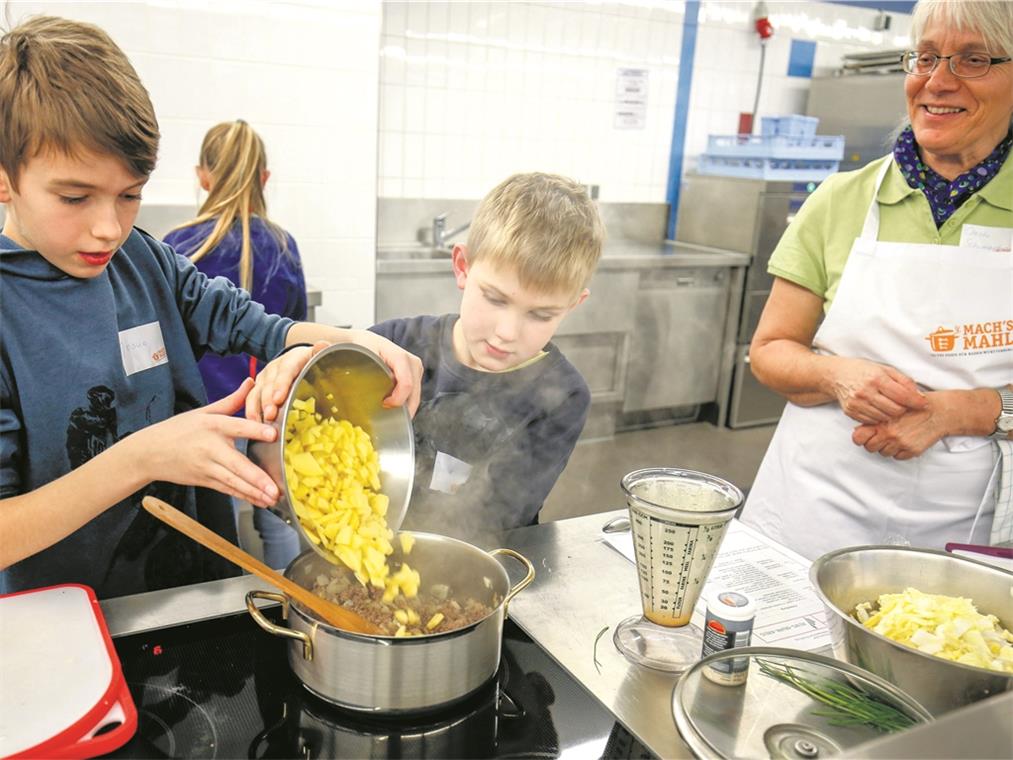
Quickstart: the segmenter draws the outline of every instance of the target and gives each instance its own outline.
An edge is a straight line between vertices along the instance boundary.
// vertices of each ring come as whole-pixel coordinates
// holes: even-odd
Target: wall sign
[[[646,124],[646,113],[648,73],[648,69],[618,68],[617,73],[614,126],[617,129],[643,129]]]

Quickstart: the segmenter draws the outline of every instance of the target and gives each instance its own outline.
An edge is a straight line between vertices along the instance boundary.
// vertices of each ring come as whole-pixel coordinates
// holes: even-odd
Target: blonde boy
[[[533,524],[544,501],[562,471],[584,426],[591,395],[579,372],[550,341],[566,315],[588,297],[587,285],[600,258],[605,232],[596,208],[581,185],[561,176],[540,173],[516,174],[492,190],[482,201],[471,224],[467,245],[455,244],[452,254],[453,273],[462,295],[459,315],[427,316],[387,321],[370,328],[423,359],[422,406],[415,418],[417,478],[405,525],[463,536]]]
[[[236,572],[139,509],[141,495],[154,492],[234,541],[236,532],[229,495],[263,506],[275,502],[279,492],[269,476],[236,451],[235,438],[274,440],[273,420],[292,380],[312,353],[307,341],[355,340],[382,354],[399,381],[387,402],[416,404],[419,362],[395,346],[366,332],[341,331],[269,315],[244,292],[220,279],[209,281],[189,261],[133,227],[141,192],[155,163],[160,132],[149,98],[126,57],[104,32],[89,24],[36,16],[0,38],[0,200],[6,207],[0,250],[0,558],[2,586],[8,591],[68,582],[86,583],[106,597],[210,579]],[[234,394],[209,406],[196,362],[207,349],[222,354],[247,352],[267,361],[288,347],[296,348],[267,365],[255,384],[248,380]],[[249,420],[230,416],[245,406]]]

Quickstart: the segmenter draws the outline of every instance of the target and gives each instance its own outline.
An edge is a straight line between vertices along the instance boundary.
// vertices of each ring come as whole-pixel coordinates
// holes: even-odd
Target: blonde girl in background
[[[248,291],[268,312],[304,322],[307,315],[306,287],[297,245],[292,236],[267,217],[264,187],[270,175],[263,140],[243,119],[214,125],[204,137],[196,171],[201,188],[208,194],[196,218],[170,231],[164,241],[188,258],[210,278],[222,276]],[[251,358],[244,356],[222,356],[206,353],[197,363],[211,402],[230,395],[251,373]],[[264,542],[265,560],[273,567],[280,567],[298,552],[298,537],[285,523],[266,510],[254,509],[254,522]]]

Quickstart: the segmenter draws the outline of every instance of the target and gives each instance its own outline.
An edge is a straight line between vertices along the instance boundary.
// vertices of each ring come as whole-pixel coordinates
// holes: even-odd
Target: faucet
[[[435,248],[445,248],[449,239],[467,229],[470,225],[470,221],[463,224],[449,231],[446,230],[446,222],[447,212],[435,216],[432,221],[432,243]]]

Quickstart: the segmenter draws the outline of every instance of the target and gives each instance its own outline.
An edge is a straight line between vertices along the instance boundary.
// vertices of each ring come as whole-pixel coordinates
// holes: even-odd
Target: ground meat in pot
[[[455,599],[450,589],[441,584],[420,590],[416,597],[409,599],[400,594],[391,602],[382,601],[383,589],[362,585],[349,573],[337,569],[328,575],[321,574],[316,577],[312,590],[315,594],[352,610],[375,624],[387,635],[395,636],[403,625],[404,631],[399,635],[410,636],[443,633],[470,625],[487,617],[495,608],[471,598]],[[417,622],[400,623],[394,615],[400,610],[404,612],[403,616],[411,609],[417,616]],[[426,625],[436,614],[443,614],[443,619],[430,630]],[[497,607],[502,600],[497,594],[493,600]]]

